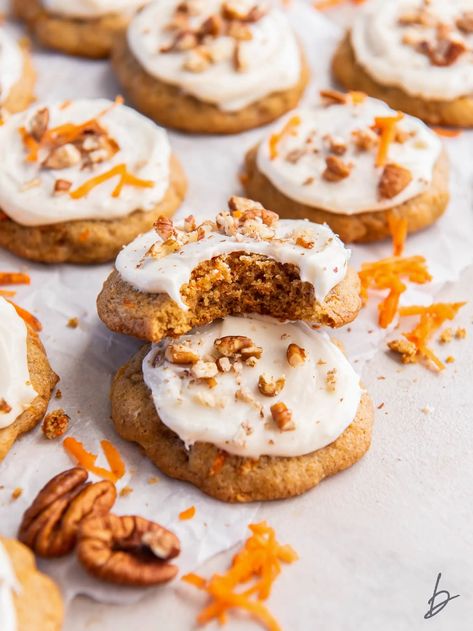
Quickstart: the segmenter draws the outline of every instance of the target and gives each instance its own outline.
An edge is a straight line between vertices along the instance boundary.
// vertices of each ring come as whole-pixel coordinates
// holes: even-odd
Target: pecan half
[[[77,555],[80,562],[89,573],[99,579],[117,584],[135,586],[149,586],[169,581],[176,576],[179,568],[167,562],[180,553],[180,541],[175,535],[158,524],[137,516],[118,516],[110,514],[89,519],[81,525],[78,538]]]
[[[39,555],[45,557],[55,557],[64,555],[71,551],[75,546],[78,528],[82,521],[94,515],[102,515],[108,512],[114,504],[116,497],[116,488],[110,481],[103,481],[96,483],[86,483],[88,476],[87,470],[77,467],[58,474],[45,485],[23,516],[18,535],[19,540]]]
[[[378,191],[381,199],[392,199],[404,190],[409,185],[412,180],[412,173],[407,169],[394,163],[390,163],[385,166],[378,185]]]
[[[326,169],[323,171],[322,176],[326,181],[333,182],[337,182],[342,180],[346,178],[350,175],[352,167],[351,165],[345,162],[340,158],[333,155],[329,155],[326,159]]]

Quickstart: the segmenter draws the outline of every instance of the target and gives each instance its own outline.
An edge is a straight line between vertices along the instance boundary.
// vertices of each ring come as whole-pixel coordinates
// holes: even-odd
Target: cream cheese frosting
[[[170,183],[170,145],[165,131],[131,108],[103,99],[85,99],[59,104],[36,106],[27,111],[10,117],[0,129],[0,145],[9,149],[0,154],[0,208],[17,223],[29,226],[37,226],[77,220],[110,220],[123,217],[137,210],[152,211],[164,196]],[[35,141],[31,136],[34,126],[38,127],[44,110],[49,118],[49,125],[35,157]],[[127,180],[119,192],[120,173],[108,178],[106,174],[123,168],[132,178],[139,178],[141,184],[135,185]],[[105,181],[96,183],[88,193],[74,198],[75,193],[93,179],[105,175]],[[90,125],[82,130],[82,134],[66,142],[72,123],[75,130],[88,121]],[[29,151],[27,143],[33,143],[33,151]]]
[[[267,6],[252,0],[233,0],[226,2],[219,0],[190,0],[188,15],[183,18],[185,26],[173,28],[169,25],[175,21],[175,12],[179,5],[187,4],[174,0],[155,0],[135,16],[128,30],[128,43],[131,51],[144,69],[152,76],[167,83],[178,86],[186,93],[206,102],[216,105],[223,111],[237,111],[276,91],[290,89],[298,83],[301,72],[301,61],[297,41],[283,12],[273,6],[258,20],[222,20],[221,15],[227,5],[243,15],[253,9]],[[194,41],[184,42],[183,37],[189,38],[189,31],[199,32],[208,31],[209,19],[218,24],[214,30],[204,36],[197,35]]]
[[[301,220],[279,220],[275,213],[270,214],[277,218],[269,228],[259,219],[244,220],[245,216],[237,222],[228,212],[218,214],[215,222],[208,221],[188,234],[183,228],[174,227],[174,234],[167,240],[152,230],[138,237],[121,251],[116,260],[116,268],[122,278],[136,289],[146,293],[166,293],[183,309],[187,309],[179,290],[190,279],[193,269],[203,262],[224,254],[241,252],[264,255],[284,264],[290,263],[299,267],[301,280],[313,285],[317,300],[322,301],[333,287],[345,278],[350,252],[328,226]]]
[[[21,79],[23,72],[23,53],[18,43],[7,33],[5,29],[0,28],[0,103],[2,103],[7,99],[12,88]]]
[[[388,161],[409,170],[412,180],[402,191],[390,198],[380,197],[379,184],[384,167],[376,166],[376,156],[380,140],[372,130],[376,118],[394,117],[398,114],[380,100],[364,97],[354,101],[348,94],[345,103],[315,106],[294,111],[280,123],[274,132],[260,144],[257,154],[257,167],[271,182],[279,190],[292,200],[335,213],[351,215],[367,211],[384,210],[402,203],[424,192],[432,183],[434,167],[439,157],[442,145],[438,137],[421,120],[406,115],[396,125],[398,135],[402,134],[402,142],[392,142],[389,147]],[[349,176],[337,181],[328,180],[324,176],[329,155],[349,166]],[[366,134],[372,147],[360,149],[357,140],[359,133]],[[285,128],[295,119],[297,124],[292,124],[290,133],[280,133]],[[274,137],[281,137],[274,153]]]
[[[0,296],[0,429],[7,427],[12,424],[21,413],[30,406],[37,394],[31,384],[28,366],[27,345],[27,327],[12,305]]]
[[[12,593],[20,591],[20,585],[15,575],[12,563],[4,546],[0,543],[0,629],[3,631],[17,631],[17,616]]]
[[[161,421],[178,435],[188,447],[197,442],[211,443],[232,454],[249,457],[266,455],[288,457],[300,456],[322,448],[335,440],[355,419],[361,396],[359,378],[339,348],[323,333],[314,331],[304,323],[280,323],[266,317],[254,316],[248,318],[228,317],[174,341],[167,339],[153,347],[143,361],[144,380],[150,391]],[[251,361],[225,357],[223,372],[214,366],[220,354],[214,341],[243,335],[262,351],[260,358]],[[200,358],[193,366],[174,363],[168,359],[173,357],[168,348],[173,343],[185,348]],[[272,407],[282,402],[291,415],[291,422],[282,430],[273,417]],[[262,374],[267,381],[279,381],[277,396],[263,396],[258,385]],[[304,361],[293,366],[288,362],[287,349],[292,344],[303,350]],[[205,378],[195,377],[206,372],[217,382],[210,385]]]
[[[41,0],[43,6],[48,12],[73,18],[96,18],[108,15],[121,14],[130,15],[148,2],[150,0],[66,0]]]
[[[423,0],[370,0],[358,10],[354,18],[351,34],[351,40],[357,61],[362,65],[368,74],[381,84],[397,86],[410,95],[432,100],[449,101],[473,93],[473,0],[434,0],[427,2]],[[427,54],[430,49],[435,53],[435,61]],[[449,42],[455,42],[451,49]]]

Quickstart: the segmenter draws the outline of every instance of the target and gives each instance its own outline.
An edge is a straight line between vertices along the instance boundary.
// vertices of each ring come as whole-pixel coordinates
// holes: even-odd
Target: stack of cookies
[[[121,251],[98,299],[98,313],[106,325],[114,331],[132,335],[148,342],[115,376],[112,388],[112,418],[120,436],[141,445],[150,459],[169,476],[190,482],[211,496],[231,503],[286,498],[305,492],[326,477],[354,464],[369,448],[373,415],[371,402],[339,346],[317,328],[323,325],[333,328],[347,324],[357,316],[360,306],[358,277],[348,266],[350,253],[329,227],[302,220],[280,220],[277,214],[248,199],[234,197],[229,200],[229,209],[200,224],[190,215],[180,225],[165,217]]]

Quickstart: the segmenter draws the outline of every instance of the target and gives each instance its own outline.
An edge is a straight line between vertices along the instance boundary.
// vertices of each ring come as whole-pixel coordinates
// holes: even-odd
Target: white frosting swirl
[[[244,70],[236,72],[233,61],[234,40],[227,36],[215,37],[210,45],[223,59],[210,64],[204,72],[192,72],[184,68],[184,61],[189,51],[160,52],[161,47],[169,44],[173,34],[165,28],[170,21],[180,0],[155,0],[135,16],[128,30],[128,44],[133,54],[145,70],[154,77],[167,83],[179,86],[185,92],[205,102],[217,105],[222,111],[237,111],[276,91],[290,89],[298,83],[301,71],[300,55],[296,39],[285,16],[280,10],[273,8],[258,22],[247,24],[253,36],[251,40],[240,42],[240,53],[245,65]],[[209,16],[220,11],[222,0],[204,0],[200,14],[191,18],[191,24],[197,27]],[[243,5],[251,8],[256,3],[248,0],[242,0]]]
[[[120,14],[131,15],[150,0],[46,0],[41,0],[44,7],[48,12],[73,18],[95,18],[107,15]]]
[[[183,246],[180,250],[160,258],[145,255],[153,245],[162,243],[162,239],[152,230],[138,237],[121,251],[116,260],[116,269],[124,280],[140,291],[147,293],[166,293],[183,309],[188,309],[181,297],[180,290],[183,285],[188,282],[193,270],[201,263],[223,254],[238,252],[261,254],[284,264],[290,263],[299,267],[301,280],[313,285],[317,300],[322,301],[333,287],[337,285],[345,277],[350,254],[338,237],[327,226],[300,220],[280,220],[276,226],[274,239],[264,240],[255,239],[241,235],[231,236],[213,231],[203,239]],[[307,232],[315,243],[311,249],[307,249],[294,243],[293,235],[299,231]]]
[[[0,103],[5,102],[13,86],[21,79],[23,72],[23,53],[19,45],[3,28],[0,28]]]
[[[109,220],[123,217],[138,209],[150,211],[162,200],[169,186],[170,178],[170,145],[165,131],[131,108],[117,104],[99,119],[102,126],[119,145],[119,151],[109,159],[82,170],[80,164],[64,169],[45,169],[41,164],[50,149],[41,150],[38,160],[34,162],[27,161],[25,149],[19,129],[28,126],[35,113],[44,106],[36,106],[27,111],[10,117],[0,129],[0,145],[9,149],[0,154],[0,208],[17,223],[30,226],[39,226],[84,219]],[[150,188],[130,185],[125,186],[118,197],[113,197],[112,193],[118,182],[118,175],[93,188],[88,194],[79,199],[72,199],[69,193],[54,195],[55,182],[60,179],[72,182],[72,192],[92,178],[104,173],[121,164],[125,164],[129,172],[139,178],[154,183]],[[64,108],[59,104],[49,105],[50,128],[69,123],[80,124],[94,118],[113,104],[105,99],[76,100]]]
[[[473,0],[433,0],[426,7],[421,0],[371,0],[357,10],[353,23],[351,39],[357,61],[363,66],[367,73],[379,83],[390,86],[397,86],[409,94],[431,100],[449,101],[462,96],[473,94],[473,33],[455,32],[455,39],[463,41],[467,47],[467,52],[463,53],[453,64],[445,66],[433,65],[427,55],[416,50],[415,46],[404,43],[403,38],[406,32],[419,33],[428,37],[434,36],[436,28],[425,26],[416,27],[404,26],[399,23],[400,16],[424,8],[429,14],[454,27],[456,20],[465,12],[473,12]]]
[[[367,211],[384,210],[402,203],[424,192],[432,183],[433,171],[441,150],[441,141],[424,123],[414,117],[406,116],[397,124],[397,128],[407,136],[404,142],[392,142],[389,148],[389,160],[411,171],[412,180],[405,189],[391,199],[381,199],[377,190],[383,168],[375,165],[377,147],[366,151],[359,151],[353,141],[353,131],[370,129],[376,117],[389,117],[397,114],[381,101],[366,97],[361,104],[346,103],[296,110],[280,123],[275,133],[284,127],[286,120],[298,115],[301,122],[280,140],[276,157],[271,157],[270,138],[265,139],[258,148],[257,159],[258,170],[264,174],[275,187],[291,199],[310,206],[346,215],[352,215]],[[328,181],[321,177],[326,167],[326,158],[330,153],[328,147],[330,139],[340,142],[347,148],[341,159],[353,167],[348,178],[335,182]]]
[[[153,347],[143,362],[143,375],[161,420],[189,446],[197,442],[209,442],[230,453],[248,457],[271,456],[300,456],[322,448],[335,440],[355,419],[361,396],[359,378],[339,348],[331,342],[326,334],[314,331],[304,323],[281,323],[268,318],[255,316],[250,318],[229,317],[180,338],[178,342],[188,343],[191,349],[201,357],[209,356],[212,352],[215,339],[226,336],[246,336],[263,349],[263,354],[254,367],[243,364],[238,374],[233,371],[218,374],[216,387],[211,388],[206,384],[197,383],[186,366],[171,363],[163,358],[155,363],[155,359],[170,342],[169,338]],[[272,419],[270,407],[280,401],[292,412],[294,430],[282,432]],[[285,375],[285,386],[276,397],[263,396],[258,389],[258,377],[264,373],[277,379]],[[296,344],[306,351],[307,359],[302,365],[290,367],[286,355],[288,344]],[[236,396],[237,390],[246,393],[245,397]]]
[[[0,627],[1,631],[17,631],[17,617],[16,610],[13,598],[13,592],[20,592],[20,585],[15,575],[11,561],[5,548],[0,541]]]
[[[5,402],[10,410],[6,412],[0,410],[0,429],[10,426],[22,412],[30,406],[37,394],[31,384],[28,366],[27,349],[27,327],[12,305],[0,296],[0,403]]]

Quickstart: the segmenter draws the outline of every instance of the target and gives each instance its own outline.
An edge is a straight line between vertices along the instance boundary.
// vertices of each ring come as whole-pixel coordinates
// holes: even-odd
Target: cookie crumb
[[[77,328],[79,324],[79,320],[78,317],[73,317],[68,320],[67,325],[68,328],[75,329]]]
[[[133,488],[129,486],[124,486],[119,493],[120,497],[126,497],[132,493],[134,489]]]
[[[159,478],[156,476],[151,476],[147,479],[147,483],[150,485],[153,485],[159,482]]]
[[[381,403],[377,406],[378,411],[379,410],[382,409],[384,407],[385,403],[383,402]]]
[[[449,343],[453,339],[454,333],[452,328],[448,327],[448,328],[444,329],[439,336],[439,341],[442,345],[443,344]]]
[[[42,424],[42,430],[45,437],[49,440],[55,439],[65,434],[68,428],[70,418],[62,408],[51,411],[45,417]]]
[[[456,361],[454,357],[450,355],[450,356],[447,357],[445,361],[448,364],[454,363]]]
[[[55,394],[55,398],[59,400],[62,399],[62,391],[58,388]]]
[[[433,406],[429,405],[425,405],[421,410],[422,413],[427,415],[433,412],[434,412],[435,408]]]
[[[465,339],[467,335],[467,332],[465,328],[461,327],[459,327],[455,332],[455,338],[458,339]]]
[[[18,499],[22,494],[23,493],[23,489],[21,487],[17,487],[12,491],[11,495],[11,499],[14,501]]]

